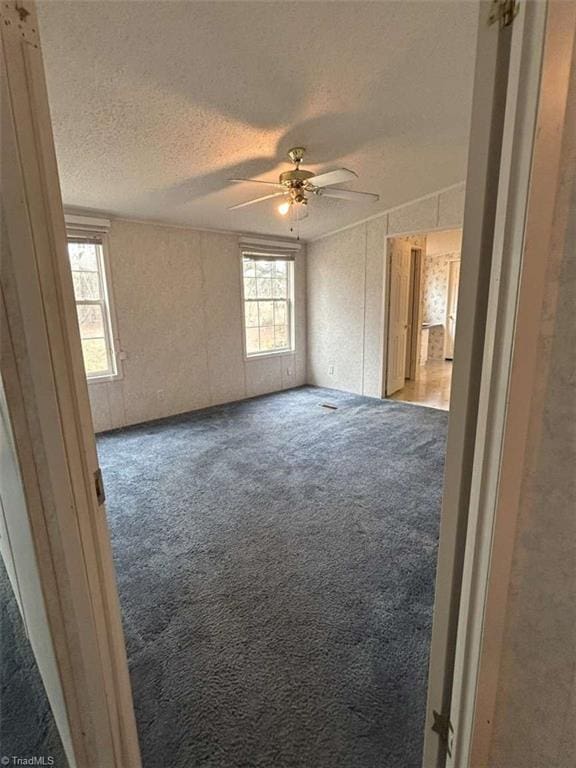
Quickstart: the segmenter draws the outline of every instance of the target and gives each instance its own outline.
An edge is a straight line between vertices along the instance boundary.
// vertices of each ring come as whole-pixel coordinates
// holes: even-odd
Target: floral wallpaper
[[[460,253],[448,253],[434,256],[425,256],[423,261],[422,280],[422,322],[433,324],[437,327],[430,327],[428,349],[428,359],[442,359],[444,355],[444,332],[448,287],[448,262],[460,257]]]
[[[428,341],[428,360],[444,359],[444,325],[439,326],[430,327]]]

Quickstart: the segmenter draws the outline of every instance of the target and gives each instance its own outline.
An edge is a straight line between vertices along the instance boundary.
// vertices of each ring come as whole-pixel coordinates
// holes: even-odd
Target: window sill
[[[109,383],[121,380],[124,377],[119,373],[107,375],[97,376],[93,376],[87,377],[87,382],[89,386],[95,384],[105,383]]]
[[[271,352],[260,353],[249,355],[245,355],[245,362],[249,362],[259,360],[273,358],[278,358],[287,357],[295,355],[295,350],[294,349],[290,350],[282,350]]]

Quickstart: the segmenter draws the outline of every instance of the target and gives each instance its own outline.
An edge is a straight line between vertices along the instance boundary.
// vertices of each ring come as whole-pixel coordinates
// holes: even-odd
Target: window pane
[[[246,317],[246,323],[247,327],[258,327],[258,302],[253,301],[249,301],[245,303]]]
[[[274,301],[274,323],[277,325],[284,325],[287,323],[287,319],[286,302],[280,301]]]
[[[249,260],[243,260],[244,297],[246,349],[247,355],[285,350],[290,348],[290,315],[288,307],[291,269],[290,262],[282,260]]]
[[[275,349],[274,332],[274,326],[268,326],[266,327],[260,327],[260,351],[262,352]]]
[[[280,326],[276,325],[275,328],[275,348],[288,348],[288,327],[285,325]]]
[[[88,243],[68,242],[68,252],[72,274],[78,320],[85,366],[87,376],[115,373],[113,357],[108,347],[110,341],[108,337],[109,321],[109,309],[106,303],[106,295],[102,288],[105,278],[103,271],[102,247],[101,243]]]
[[[259,302],[259,324],[261,328],[274,325],[273,302]]]
[[[272,281],[272,292],[274,298],[287,298],[287,282],[284,278],[275,277]]]
[[[286,261],[282,261],[278,260],[279,261],[275,261],[275,269],[274,274],[279,277],[287,278],[287,268],[288,264]]]
[[[245,278],[244,285],[244,290],[245,298],[257,298],[256,285],[256,278]]]
[[[274,269],[274,261],[256,261],[256,275],[258,278],[263,277],[272,277]]]
[[[85,338],[81,340],[86,374],[91,375],[109,372],[111,368],[106,347],[106,343],[104,338]]]
[[[105,335],[102,309],[100,305],[77,305],[78,319],[79,320],[80,334],[82,339],[93,338],[103,338]]]
[[[272,280],[268,278],[257,278],[257,290],[258,298],[272,298]]]
[[[92,300],[96,300],[100,298],[100,287],[98,273],[85,271],[72,271],[75,296],[77,300],[81,300],[85,299]]]
[[[259,328],[246,328],[246,350],[247,354],[255,354],[259,352]]]
[[[68,243],[68,247],[71,269],[75,271],[85,271],[98,272],[98,249],[100,246],[96,244],[72,243]]]

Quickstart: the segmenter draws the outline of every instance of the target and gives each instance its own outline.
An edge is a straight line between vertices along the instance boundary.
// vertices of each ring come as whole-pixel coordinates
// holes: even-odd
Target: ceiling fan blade
[[[362,201],[366,202],[371,201],[375,202],[379,200],[379,195],[373,193],[350,191],[352,190],[336,189],[329,188],[325,189],[322,189],[319,194],[324,197],[336,198],[361,202]]]
[[[284,186],[276,182],[270,182],[253,179],[233,178],[228,180],[228,182],[235,183],[245,183],[245,182],[262,184],[267,185],[278,187],[282,187]]]
[[[346,182],[357,178],[357,174],[353,171],[342,168],[311,177],[307,182],[315,187],[319,188],[334,184]]]
[[[259,197],[230,207],[229,210],[234,210],[249,206],[262,201],[273,198],[284,196],[285,192],[276,192],[271,194]]]

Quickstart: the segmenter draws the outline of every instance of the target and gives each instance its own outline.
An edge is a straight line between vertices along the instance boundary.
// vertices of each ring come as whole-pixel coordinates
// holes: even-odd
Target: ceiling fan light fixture
[[[277,206],[277,210],[280,215],[289,219],[291,232],[294,224],[298,225],[300,221],[308,216],[307,205],[312,196],[323,196],[359,202],[378,201],[378,194],[354,191],[340,188],[333,186],[357,179],[357,173],[345,168],[340,168],[318,174],[300,167],[305,153],[305,147],[295,147],[289,150],[288,155],[294,166],[291,170],[280,173],[277,182],[264,181],[260,179],[230,179],[229,182],[244,182],[264,184],[277,190],[271,193],[231,206],[230,210],[239,209],[274,198],[283,197],[283,201]]]

